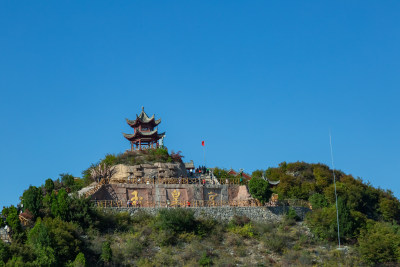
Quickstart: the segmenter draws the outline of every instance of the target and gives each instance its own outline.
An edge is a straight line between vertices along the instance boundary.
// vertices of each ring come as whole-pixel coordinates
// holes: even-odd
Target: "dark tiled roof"
[[[156,128],[155,130],[148,132],[143,132],[137,131],[133,134],[129,134],[123,133],[124,137],[129,140],[131,140],[138,137],[148,137],[156,135],[158,139],[162,138],[165,134],[165,132],[163,133],[157,133],[158,130]]]
[[[138,115],[136,115],[136,119],[134,120],[132,120],[126,119],[127,123],[131,126],[133,126],[137,124],[138,122],[145,123],[149,123],[153,121],[154,121],[155,126],[156,126],[161,123],[161,119],[155,120],[155,115],[153,114],[154,115],[150,117],[144,112],[144,108],[142,106],[142,110],[140,114]]]

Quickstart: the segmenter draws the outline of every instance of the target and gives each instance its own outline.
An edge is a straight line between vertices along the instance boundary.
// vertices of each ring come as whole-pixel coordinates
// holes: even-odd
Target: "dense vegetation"
[[[267,202],[272,192],[277,193],[280,199],[302,199],[310,202],[313,208],[304,222],[299,221],[294,210],[290,209],[285,219],[279,223],[255,223],[244,217],[236,217],[229,223],[218,222],[209,218],[196,219],[191,209],[162,209],[156,217],[141,212],[132,217],[126,213],[115,214],[93,208],[89,199],[80,198],[75,192],[92,181],[88,178],[77,179],[68,174],[62,174],[57,180],[47,179],[41,187],[30,186],[21,197],[21,206],[3,207],[2,214],[6,219],[1,225],[7,224],[11,229],[12,245],[0,242],[0,266],[113,266],[118,265],[141,266],[224,266],[247,265],[255,266],[284,265],[333,265],[342,264],[346,266],[359,265],[400,264],[400,201],[389,191],[375,188],[359,179],[336,170],[341,239],[346,250],[337,250],[337,232],[335,198],[333,184],[333,172],[326,165],[298,162],[289,164],[283,163],[276,168],[255,171],[248,185],[250,193],[262,202]],[[19,212],[28,211],[34,217],[30,225],[22,226],[18,218]],[[271,188],[265,180],[261,179],[263,175],[270,180],[280,180],[279,185]],[[108,155],[102,162],[118,163],[117,156]],[[220,175],[228,175],[221,170]]]
[[[355,178],[340,171],[335,171],[338,200],[338,205],[340,233],[340,237],[345,244],[357,244],[360,252],[365,262],[372,264],[387,262],[400,262],[400,203],[391,191],[374,188],[369,183],[365,183],[359,178]],[[281,182],[273,190],[282,199],[301,199],[310,201],[313,211],[306,217],[306,222],[315,236],[321,240],[336,241],[338,235],[336,217],[335,197],[333,179],[333,172],[328,166],[321,164],[309,164],[302,162],[289,163],[283,162],[276,168],[270,168],[264,171],[259,169],[253,173],[253,178],[260,177],[264,174],[268,179]]]

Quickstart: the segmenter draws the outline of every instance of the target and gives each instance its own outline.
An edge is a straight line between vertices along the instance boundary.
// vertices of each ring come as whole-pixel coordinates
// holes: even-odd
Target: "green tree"
[[[61,264],[56,264],[57,262],[55,255],[54,249],[51,247],[41,247],[37,249],[35,253],[37,258],[35,258],[37,259],[33,262],[35,266],[54,266],[59,265]]]
[[[35,265],[42,266],[50,266],[54,265],[56,261],[54,249],[52,248],[52,244],[49,229],[43,224],[41,219],[39,218],[36,222],[35,226],[30,230],[28,234],[28,238],[27,242],[33,249],[36,256]]]
[[[346,203],[343,199],[339,197],[338,200],[338,206],[339,220],[340,230],[339,228],[341,238],[348,238],[346,239],[353,237],[354,232],[356,228],[353,218],[348,207]]]
[[[391,197],[382,197],[379,201],[379,211],[381,212],[383,220],[390,222],[395,221],[399,223],[400,221],[400,204],[399,200],[395,199],[396,198],[389,196]]]
[[[11,256],[10,252],[9,245],[8,245],[5,243],[1,241],[0,242],[0,263],[2,262],[6,263],[10,257]]]
[[[51,211],[53,215],[62,219],[62,220],[66,220],[68,221],[70,199],[65,189],[60,189],[58,193],[57,198],[53,200]]]
[[[104,159],[99,163],[101,164],[105,164],[111,166],[115,165],[115,163],[117,159],[117,157],[113,154],[107,154]]]
[[[45,187],[44,185],[47,194],[53,193],[52,192],[54,189],[55,188],[53,180],[50,178],[46,180],[45,183]]]
[[[54,215],[52,213],[52,207],[53,203],[55,203],[56,203],[57,199],[57,197],[55,193],[55,191],[52,192],[48,194],[44,197],[42,202],[43,204],[43,211],[46,216]],[[57,204],[54,204],[55,205]]]
[[[268,168],[265,172],[267,178],[272,181],[277,181],[281,180],[281,179],[285,174],[286,168],[286,164],[284,168],[285,170],[284,172],[282,168]]]
[[[332,206],[316,210],[312,212],[307,213],[306,218],[306,222],[309,227],[311,231],[318,239],[323,240],[331,240],[329,241],[337,240],[337,232],[336,213],[336,209],[334,205]]]
[[[15,206],[11,205],[13,206],[3,208],[2,213],[6,218],[6,223],[11,229],[13,238],[18,238],[17,235],[22,233],[23,231],[20,222],[18,214],[18,210]]]
[[[92,223],[98,220],[96,212],[93,211],[92,207],[92,203],[90,199],[91,198],[86,198],[74,196],[68,200],[69,213],[68,217],[70,221],[77,223],[82,227],[85,228],[89,228],[89,227],[94,224]]]
[[[53,244],[51,244],[51,239],[49,231],[47,227],[43,224],[41,219],[39,217],[34,226],[29,232],[28,235],[28,243],[35,249],[39,249],[43,247],[49,247]]]
[[[272,194],[272,192],[269,188],[269,186],[268,182],[262,179],[258,178],[253,178],[249,181],[248,185],[249,191],[252,196],[253,197],[258,200],[262,203],[268,202]]]
[[[400,235],[399,228],[391,225],[387,223],[379,222],[375,222],[369,221],[367,228],[362,230],[358,239],[360,253],[364,261],[369,264],[396,263],[400,263]]]
[[[262,178],[262,177],[265,172],[266,171],[260,170],[256,170],[252,172],[251,177],[254,178]]]
[[[61,182],[67,187],[71,188],[73,187],[75,183],[74,179],[74,175],[73,177],[72,175],[67,173],[68,174],[60,174]]]
[[[316,193],[312,195],[311,195],[309,199],[310,202],[312,206],[312,209],[317,209],[325,207],[329,206],[328,205],[328,203],[324,195],[322,194]]]
[[[59,218],[51,219],[53,218],[44,218],[43,222],[50,234],[52,246],[53,250],[54,249],[57,262],[61,262],[63,263],[74,260],[75,256],[80,252],[81,243],[78,232],[78,226],[72,223],[63,221]]]
[[[40,212],[40,210],[42,207],[42,190],[39,188],[34,186],[30,186],[27,190],[25,190],[22,196],[22,200],[23,208],[25,209],[29,209],[29,211],[33,214],[35,218],[39,216]]]

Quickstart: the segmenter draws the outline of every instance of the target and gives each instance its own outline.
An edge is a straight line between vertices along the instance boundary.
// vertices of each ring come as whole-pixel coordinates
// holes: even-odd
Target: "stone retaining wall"
[[[273,222],[276,221],[280,221],[286,213],[289,207],[285,206],[278,207],[195,207],[187,208],[194,211],[195,218],[210,217],[214,219],[227,222],[231,220],[235,215],[241,216],[245,216],[254,221],[262,222],[269,221]],[[106,208],[107,210],[111,210],[115,212],[127,212],[133,216],[139,211],[143,211],[152,215],[157,215],[158,211],[163,208],[139,208],[131,207],[127,208]],[[303,219],[305,218],[305,214],[311,210],[303,207],[292,207],[300,218]]]

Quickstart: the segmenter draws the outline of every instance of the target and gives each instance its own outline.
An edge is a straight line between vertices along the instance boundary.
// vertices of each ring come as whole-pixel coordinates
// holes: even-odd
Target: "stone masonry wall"
[[[210,217],[217,220],[227,222],[231,220],[235,215],[241,216],[245,216],[253,221],[262,222],[273,222],[280,221],[286,213],[288,208],[289,207],[282,206],[278,207],[192,207],[188,209],[193,210],[196,218],[206,217]],[[143,211],[152,215],[157,215],[158,211],[164,208],[137,208],[131,207],[127,208],[118,208],[105,208],[114,212],[127,212],[133,216],[139,211]],[[305,218],[305,214],[311,210],[303,207],[292,207],[300,218],[303,219]]]
[[[245,185],[204,185],[206,186],[187,184],[158,184],[154,185],[150,184],[130,184],[120,183],[118,184],[108,184],[104,185],[90,197],[94,200],[109,200],[126,202],[127,200],[132,198],[133,193],[142,198],[143,202],[160,203],[166,203],[166,201],[172,199],[171,194],[172,191],[176,190],[180,192],[179,201],[185,202],[189,200],[192,203],[197,200],[204,201],[210,200],[210,194],[215,196],[215,201],[242,200],[252,199]]]

